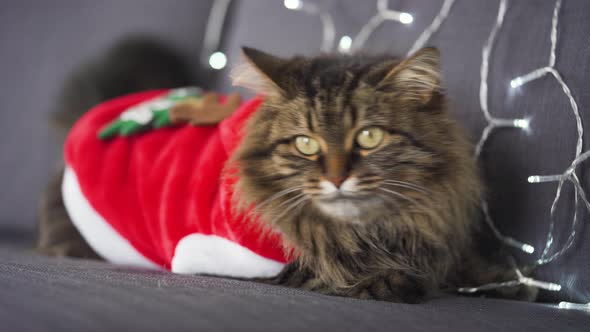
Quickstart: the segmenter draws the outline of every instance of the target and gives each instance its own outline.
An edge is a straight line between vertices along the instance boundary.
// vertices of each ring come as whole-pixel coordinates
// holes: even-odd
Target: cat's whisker
[[[396,191],[383,188],[378,188],[381,190],[396,196],[405,200],[424,210],[426,210],[426,209],[423,204],[420,203],[414,199],[398,192]]]
[[[303,195],[297,195],[299,196],[294,196],[300,198],[286,208],[277,216],[272,220],[271,225],[273,225],[282,217],[287,213],[302,203],[308,200],[309,200],[309,198]],[[288,200],[289,201],[293,199]]]
[[[361,176],[363,177],[359,177],[359,181],[378,181],[383,179],[383,177],[379,176]]]
[[[426,194],[430,193],[430,191],[424,187],[409,182],[396,180],[386,180],[382,182],[389,185],[392,185],[406,188],[415,190]]]
[[[276,181],[279,180],[283,180],[295,177],[300,175],[302,173],[297,171],[289,174],[282,174],[280,175],[276,174],[272,174],[262,175],[256,176],[256,179],[260,181],[267,181],[272,180]]]
[[[301,185],[297,185],[299,186],[295,186],[287,188],[276,193],[272,195],[261,203],[257,205],[257,209],[260,209],[267,205],[273,201],[279,198],[301,189],[305,186]]]
[[[305,196],[305,194],[304,193],[300,193],[290,198],[279,204],[276,208],[277,209],[278,209],[293,201]]]
[[[406,185],[411,186],[422,189],[427,190],[426,188],[420,185],[410,182],[401,180],[397,180],[385,179],[384,182],[391,183],[397,183]]]
[[[413,187],[400,184],[398,184],[384,183],[383,186],[388,186],[404,188],[418,192],[425,194],[429,194],[430,193],[422,189],[416,188]]]
[[[383,180],[383,178],[379,176],[364,176],[362,177],[358,177],[357,184],[372,183],[374,183],[379,182]]]
[[[379,181],[378,180],[372,181],[368,181],[369,180],[365,181],[360,181],[356,183],[356,184],[357,187],[361,186],[374,185],[378,185]]]
[[[370,183],[372,184],[359,185],[357,184],[355,193],[364,193],[378,188],[379,186],[379,185],[375,183]]]
[[[389,195],[384,194],[379,192],[376,193],[376,194],[381,197],[384,198],[390,202],[392,202],[396,207],[396,208],[400,209],[399,202],[393,197]]]

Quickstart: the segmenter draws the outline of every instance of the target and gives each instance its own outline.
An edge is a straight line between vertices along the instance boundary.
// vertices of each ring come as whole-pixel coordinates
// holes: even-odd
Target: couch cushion
[[[201,276],[176,275],[163,272],[134,270],[97,261],[49,258],[0,245],[0,320],[3,331],[107,331],[111,330],[140,331],[234,331],[257,330],[280,331],[330,331],[338,329],[358,331],[499,331],[503,330],[526,331],[584,331],[590,323],[590,314],[559,309],[554,306],[492,299],[461,297],[445,297],[417,305],[399,304],[325,296],[298,290],[243,281]]]

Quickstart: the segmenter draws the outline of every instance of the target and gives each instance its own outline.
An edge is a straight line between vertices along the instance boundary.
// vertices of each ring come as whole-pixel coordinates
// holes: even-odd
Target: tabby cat
[[[452,118],[441,84],[439,51],[426,47],[404,61],[392,56],[329,55],[283,59],[249,48],[243,48],[246,62],[234,72],[234,83],[267,96],[264,105],[247,124],[244,140],[233,159],[239,167],[238,198],[236,205],[240,208],[255,206],[256,212],[274,229],[281,232],[296,258],[273,282],[334,295],[395,301],[417,302],[439,290],[461,285],[478,284],[514,277],[508,268],[490,263],[475,253],[474,235],[480,230],[479,204],[482,193],[482,184],[471,145],[458,123]],[[528,297],[518,289],[511,294]]]

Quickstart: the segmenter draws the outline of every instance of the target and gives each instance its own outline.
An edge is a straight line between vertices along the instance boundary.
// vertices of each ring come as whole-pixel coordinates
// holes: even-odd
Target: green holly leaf
[[[98,137],[103,140],[109,139],[115,136],[130,136],[140,132],[148,130],[151,128],[158,129],[172,125],[169,114],[170,109],[179,102],[191,98],[200,97],[202,91],[198,88],[190,87],[171,90],[167,95],[135,105],[124,111],[118,118],[114,120],[99,131]]]
[[[121,126],[122,126],[122,121],[118,120],[117,120],[108,125],[99,132],[98,137],[101,139],[108,139],[118,134]]]
[[[119,133],[122,136],[130,136],[139,132],[143,131],[146,126],[133,121],[123,121],[123,123],[120,128]]]
[[[170,117],[169,116],[169,112],[166,110],[157,110],[159,111],[154,111],[154,117],[152,120],[152,126],[157,129],[171,125]]]

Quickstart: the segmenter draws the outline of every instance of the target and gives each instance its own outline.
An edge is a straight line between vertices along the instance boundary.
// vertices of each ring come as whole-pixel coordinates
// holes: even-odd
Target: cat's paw
[[[515,300],[522,301],[534,302],[536,300],[540,290],[536,287],[525,285],[517,285],[519,286],[500,288],[490,292],[489,296]]]
[[[427,298],[428,292],[428,288],[422,279],[397,272],[373,277],[369,280],[362,282],[355,286],[345,291],[343,295],[363,299],[369,299],[392,302],[405,303],[421,303]]]

